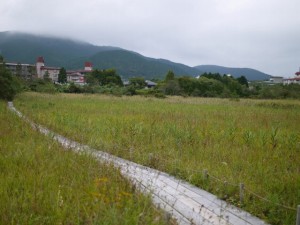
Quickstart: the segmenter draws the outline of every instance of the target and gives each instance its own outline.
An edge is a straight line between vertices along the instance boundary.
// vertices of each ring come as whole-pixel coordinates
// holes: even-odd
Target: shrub
[[[45,80],[41,79],[36,79],[29,81],[28,85],[30,90],[32,91],[44,93],[48,93],[52,94],[58,92],[58,90],[52,82],[50,81]]]
[[[81,87],[73,83],[71,83],[68,88],[67,91],[69,93],[82,93],[82,91]]]

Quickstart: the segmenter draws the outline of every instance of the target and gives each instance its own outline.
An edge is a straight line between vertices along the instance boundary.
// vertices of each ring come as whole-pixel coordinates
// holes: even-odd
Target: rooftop
[[[41,56],[40,55],[37,59],[37,62],[41,63],[45,63],[44,58]]]

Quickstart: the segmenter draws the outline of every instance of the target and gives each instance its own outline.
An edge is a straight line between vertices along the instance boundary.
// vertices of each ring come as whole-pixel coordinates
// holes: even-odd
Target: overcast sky
[[[157,58],[163,58],[193,66],[204,64],[210,64],[231,67],[250,67],[272,75],[291,77],[299,70],[300,64],[300,0],[83,0],[0,0],[0,31],[23,31],[31,33],[46,34],[73,38],[89,42],[93,44],[115,46],[138,52],[146,56]]]

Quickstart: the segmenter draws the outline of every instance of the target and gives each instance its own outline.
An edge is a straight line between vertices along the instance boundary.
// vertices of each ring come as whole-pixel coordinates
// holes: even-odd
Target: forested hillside
[[[249,80],[264,80],[269,76],[256,70],[251,70],[251,73],[240,70],[233,71],[207,70],[207,68],[197,67],[191,67],[183,64],[177,63],[164,59],[156,59],[147,57],[135,52],[126,50],[118,47],[104,46],[97,46],[85,42],[62,38],[41,36],[14,32],[0,32],[0,54],[9,62],[34,63],[38,56],[43,56],[47,66],[65,67],[67,69],[78,69],[83,67],[85,61],[89,61],[93,63],[95,69],[101,69],[114,68],[123,78],[127,78],[135,76],[141,76],[146,79],[161,78],[170,70],[179,75],[184,76],[197,76],[204,72],[221,73],[219,74],[230,73],[236,77],[244,76]]]

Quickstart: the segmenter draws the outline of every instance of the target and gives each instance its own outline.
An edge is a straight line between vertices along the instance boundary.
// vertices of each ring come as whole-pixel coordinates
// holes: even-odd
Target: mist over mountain
[[[83,67],[84,62],[88,61],[92,62],[94,68],[103,69],[114,68],[124,78],[128,78],[134,76],[141,76],[147,79],[156,78],[163,78],[170,69],[177,75],[197,76],[205,72],[217,72],[222,74],[229,73],[237,77],[242,75],[246,76],[248,80],[264,80],[268,75],[253,69],[240,69],[212,66],[203,66],[191,67],[183,64],[177,63],[164,59],[156,59],[144,56],[138,53],[117,47],[105,46],[97,46],[89,43],[63,38],[43,36],[16,32],[0,32],[0,54],[4,57],[7,62],[17,62],[34,64],[38,56],[43,56],[47,66],[65,67],[67,69],[78,69]]]
[[[97,46],[84,42],[54,37],[41,36],[15,32],[0,32],[0,53],[5,57],[6,61],[10,61],[28,63],[35,63],[37,57],[42,55],[45,59],[48,66],[65,66],[69,61],[74,60],[80,58],[86,58],[90,56],[99,52],[120,49],[116,47],[101,46]]]

